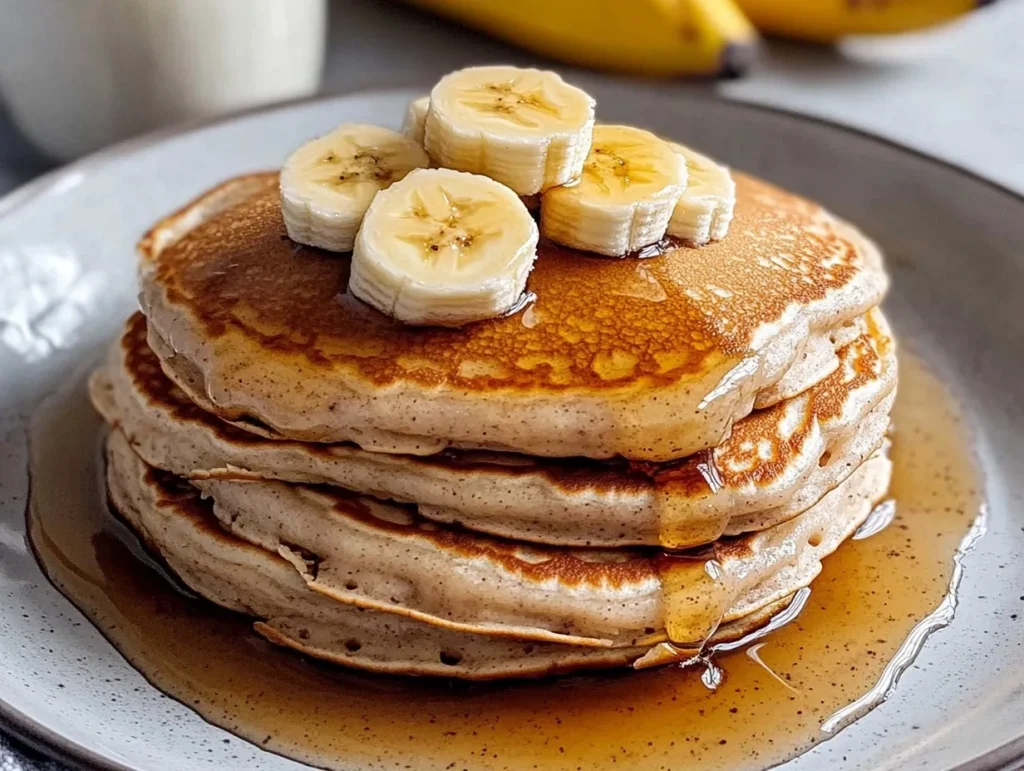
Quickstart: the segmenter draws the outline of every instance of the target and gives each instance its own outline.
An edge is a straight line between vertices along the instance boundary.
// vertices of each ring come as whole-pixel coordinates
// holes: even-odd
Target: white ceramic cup
[[[50,156],[66,161],[126,137],[173,122],[206,117],[259,104],[310,95],[320,86],[326,30],[326,0],[0,0],[0,91],[15,122],[34,144]]]

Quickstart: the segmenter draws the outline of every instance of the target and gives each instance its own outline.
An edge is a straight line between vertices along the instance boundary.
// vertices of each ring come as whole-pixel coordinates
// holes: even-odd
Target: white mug
[[[16,125],[45,153],[60,160],[72,159],[123,138],[175,121],[202,118],[255,105],[313,94],[320,85],[326,30],[326,0],[0,0],[0,92]]]

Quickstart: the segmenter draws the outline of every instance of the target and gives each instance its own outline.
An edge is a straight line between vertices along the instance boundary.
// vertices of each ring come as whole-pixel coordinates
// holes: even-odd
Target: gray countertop
[[[711,91],[730,99],[768,104],[828,119],[875,133],[958,165],[1024,193],[1024,48],[1019,40],[1024,27],[1024,1],[1005,0],[952,26],[891,39],[856,39],[832,49],[779,43],[766,45],[760,64],[744,79],[711,83],[662,82],[644,87],[659,89],[668,100],[681,91]],[[502,61],[521,63],[535,61],[529,56],[461,28],[396,5],[369,0],[333,0],[331,36],[323,87],[324,94],[391,86],[428,86],[446,72],[466,64]],[[53,167],[23,141],[0,107],[0,195]],[[0,734],[0,771],[52,770],[57,766],[41,763],[37,755],[14,749]],[[597,76],[575,73],[584,80]]]

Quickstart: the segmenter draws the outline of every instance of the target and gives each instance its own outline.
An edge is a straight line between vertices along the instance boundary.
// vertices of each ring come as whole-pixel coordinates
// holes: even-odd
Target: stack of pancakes
[[[455,329],[406,327],[347,296],[348,257],[295,245],[285,236],[274,173],[232,179],[157,225],[141,243],[141,306],[91,382],[94,403],[113,428],[107,445],[111,501],[145,541],[198,594],[257,618],[256,630],[271,641],[356,668],[483,679],[686,659],[713,642],[737,639],[761,627],[818,574],[821,560],[858,529],[887,489],[890,470],[884,447],[896,382],[894,341],[878,307],[888,283],[877,249],[857,231],[812,203],[738,174],[736,215],[727,239],[698,249],[681,246],[652,259],[606,259],[542,243],[528,287],[537,299],[516,314]]]

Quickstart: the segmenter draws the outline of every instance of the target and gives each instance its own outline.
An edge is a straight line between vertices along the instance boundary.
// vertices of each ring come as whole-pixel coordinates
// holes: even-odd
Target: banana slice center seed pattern
[[[414,192],[412,205],[398,218],[414,223],[400,235],[399,239],[420,249],[422,259],[434,267],[441,267],[454,271],[462,271],[479,253],[471,254],[475,248],[499,236],[501,231],[494,225],[501,219],[501,204],[492,200],[477,200],[457,196],[443,187],[438,187],[427,195],[420,191]]]
[[[613,184],[617,193],[626,194],[631,188],[635,189],[639,186],[659,186],[665,183],[665,175],[661,167],[661,159],[644,144],[636,143],[606,143],[593,147],[584,165],[583,177],[586,182],[595,186],[607,196],[613,193]]]
[[[405,175],[396,171],[393,161],[397,157],[397,153],[389,153],[379,148],[356,146],[349,156],[330,151],[310,167],[323,172],[315,179],[319,183],[337,189],[351,185],[370,182],[385,187]]]
[[[466,107],[485,113],[492,113],[508,121],[525,128],[540,128],[543,124],[537,114],[546,119],[559,118],[559,109],[544,92],[543,86],[539,84],[531,88],[520,88],[518,79],[499,83],[486,83],[481,87],[462,90],[464,95],[460,101]]]

